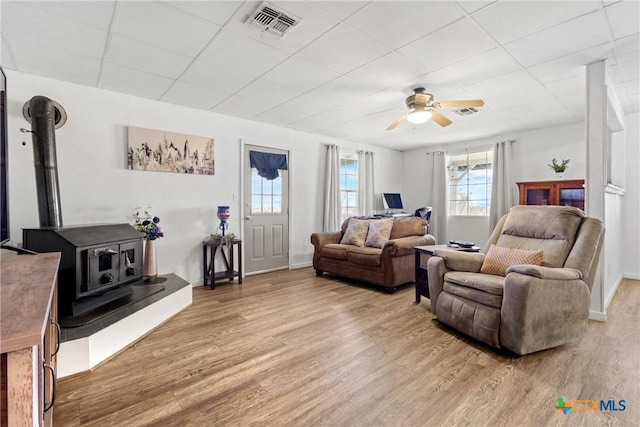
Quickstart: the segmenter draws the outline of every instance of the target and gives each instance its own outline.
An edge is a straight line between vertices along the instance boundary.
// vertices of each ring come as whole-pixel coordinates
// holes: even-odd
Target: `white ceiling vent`
[[[474,107],[465,107],[467,108],[462,108],[454,110],[452,111],[461,116],[466,116],[480,112],[480,110]]]
[[[258,8],[248,19],[246,23],[251,26],[258,27],[261,31],[271,33],[282,36],[293,28],[300,20],[292,15],[264,1]]]

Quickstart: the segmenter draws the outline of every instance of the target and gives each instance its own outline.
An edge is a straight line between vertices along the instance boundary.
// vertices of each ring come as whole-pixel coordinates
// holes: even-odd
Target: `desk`
[[[210,289],[215,289],[216,280],[227,279],[230,281],[234,280],[234,277],[238,277],[238,283],[242,284],[242,239],[234,239],[228,244],[224,244],[219,240],[215,241],[209,240],[203,241],[203,286],[209,285]],[[219,248],[220,250],[226,270],[215,273],[215,256]],[[234,248],[237,248],[238,267],[236,272],[235,265]],[[225,252],[224,247],[228,247],[228,257]]]
[[[424,254],[429,256],[429,257],[433,255],[435,251],[440,249],[456,251],[478,252],[480,248],[475,246],[472,248],[457,248],[451,247],[445,244],[435,245],[416,246],[414,247],[415,257],[415,280],[416,302],[418,304],[421,300],[421,295],[429,299],[429,293],[427,269],[427,265],[421,263],[421,255]]]

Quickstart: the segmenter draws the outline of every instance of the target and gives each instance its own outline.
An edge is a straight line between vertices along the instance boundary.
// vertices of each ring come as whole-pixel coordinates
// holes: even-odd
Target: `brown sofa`
[[[421,218],[413,217],[406,218],[394,218],[390,238],[382,248],[368,247],[340,244],[342,238],[348,225],[349,219],[345,220],[340,231],[313,233],[311,237],[311,242],[314,246],[313,266],[319,276],[325,272],[382,286],[393,292],[398,285],[404,284],[415,280],[414,251],[414,246],[436,244],[435,237],[424,233],[427,221]],[[369,221],[378,221],[374,218]],[[367,217],[354,217],[360,219]]]
[[[508,349],[517,354],[522,355],[557,346],[580,338],[586,331],[589,313],[590,293],[594,281],[604,234],[603,222],[595,218],[586,217],[583,211],[573,207],[559,206],[515,206],[500,220],[481,253],[471,253],[437,250],[427,263],[431,308],[438,320],[466,334],[495,347]],[[495,260],[490,253],[515,251],[542,252],[541,265],[526,264],[512,258],[510,267],[507,258],[497,259],[506,270],[504,275],[482,273]]]

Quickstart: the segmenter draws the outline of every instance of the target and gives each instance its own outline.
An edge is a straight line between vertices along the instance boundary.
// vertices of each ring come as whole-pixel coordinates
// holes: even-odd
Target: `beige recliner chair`
[[[588,217],[580,209],[564,206],[515,206],[500,220],[481,252],[473,253],[437,250],[427,263],[431,309],[440,321],[468,335],[495,347],[508,349],[517,354],[522,355],[557,346],[580,338],[586,330],[590,304],[590,293],[598,264],[604,233],[603,225],[600,220]],[[541,265],[514,264],[506,269],[506,277],[481,273],[493,258],[486,258],[492,244],[496,246],[490,253],[509,251],[507,248],[531,251],[543,251]]]

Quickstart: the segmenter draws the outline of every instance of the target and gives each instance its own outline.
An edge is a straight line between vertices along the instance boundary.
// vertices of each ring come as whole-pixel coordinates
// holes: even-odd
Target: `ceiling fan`
[[[415,124],[420,124],[425,122],[430,119],[445,128],[453,122],[436,110],[440,108],[453,108],[476,107],[480,107],[484,105],[484,100],[466,100],[444,101],[437,102],[433,100],[433,95],[425,92],[425,88],[419,87],[414,89],[414,93],[405,99],[406,106],[410,111],[391,124],[386,130],[388,131],[394,129],[405,120]]]

